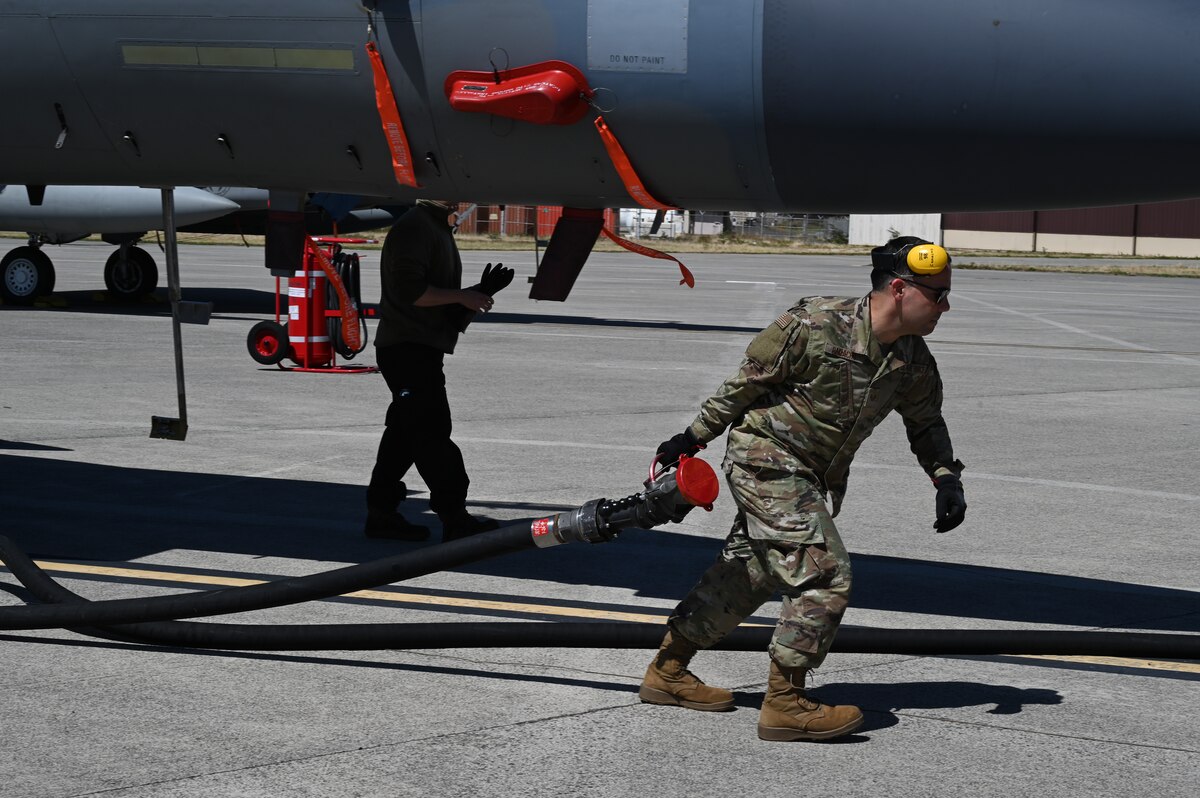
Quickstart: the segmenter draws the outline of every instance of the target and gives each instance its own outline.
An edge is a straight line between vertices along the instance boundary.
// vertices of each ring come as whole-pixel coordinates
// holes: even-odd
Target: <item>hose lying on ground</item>
[[[305,625],[252,625],[173,621],[71,629],[92,636],[133,642],[185,647],[261,651],[556,647],[563,648],[654,649],[660,644],[665,628],[658,624],[598,622],[497,622]],[[832,649],[841,653],[874,653],[916,655],[989,655],[1012,654],[1095,655],[1144,658],[1200,659],[1200,635],[1066,631],[891,629],[842,627]],[[40,600],[81,609],[92,603],[58,584],[7,539],[0,536],[0,556],[18,580]],[[765,651],[774,629],[766,627],[739,627],[713,648],[722,650]],[[388,560],[412,558],[421,551]],[[427,552],[445,548],[446,544],[423,550]]]
[[[454,568],[459,565],[525,549],[544,548],[571,542],[599,543],[613,540],[623,527],[648,528],[670,522],[678,522],[697,506],[710,507],[718,492],[716,475],[704,461],[682,456],[676,469],[653,474],[644,484],[644,490],[618,500],[595,499],[565,513],[524,522],[404,554],[308,576],[284,579],[270,583],[194,594],[29,607],[0,607],[0,630],[63,628],[135,623],[226,614],[274,607],[334,596]],[[6,561],[20,554],[11,540],[0,535],[0,557]]]
[[[187,594],[40,606],[0,607],[0,630],[24,630],[44,628],[68,628],[220,615],[281,606],[333,596],[405,580],[535,546],[527,522],[470,537],[370,562],[302,577],[289,578],[258,585]],[[8,537],[0,536],[0,559],[10,566],[24,556]]]

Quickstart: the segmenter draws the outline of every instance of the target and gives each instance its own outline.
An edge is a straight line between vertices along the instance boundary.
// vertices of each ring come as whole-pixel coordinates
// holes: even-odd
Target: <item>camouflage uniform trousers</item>
[[[726,476],[739,509],[721,554],[675,610],[668,622],[673,631],[706,649],[716,643],[779,591],[782,595],[782,611],[769,647],[770,657],[782,667],[818,668],[829,651],[849,599],[851,584],[851,563],[820,491],[812,482],[791,472],[733,464]]]

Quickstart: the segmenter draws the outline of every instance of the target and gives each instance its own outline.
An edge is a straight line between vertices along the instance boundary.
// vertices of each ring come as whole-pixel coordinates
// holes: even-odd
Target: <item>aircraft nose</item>
[[[178,202],[181,196],[194,210],[202,212],[227,213],[240,209],[240,205],[231,199],[215,194],[203,189],[188,187],[176,188],[176,201]]]
[[[239,204],[225,197],[219,196],[203,189],[192,187],[178,187],[174,193],[174,201],[176,221],[180,225],[193,224],[221,217],[241,209]]]

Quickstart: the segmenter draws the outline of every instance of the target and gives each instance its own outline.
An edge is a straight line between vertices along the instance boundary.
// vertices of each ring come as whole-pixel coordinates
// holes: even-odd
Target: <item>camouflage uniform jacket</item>
[[[815,485],[832,499],[832,515],[838,514],[852,459],[859,446],[894,408],[903,418],[911,448],[923,469],[932,477],[960,473],[964,466],[955,459],[941,409],[942,385],[935,361],[921,336],[906,336],[897,340],[886,354],[870,328],[869,295],[861,299],[841,297],[807,297],[798,302],[753,339],[740,366],[703,405],[690,430],[705,444],[730,428],[724,467],[728,473],[735,463],[754,469],[789,472]]]

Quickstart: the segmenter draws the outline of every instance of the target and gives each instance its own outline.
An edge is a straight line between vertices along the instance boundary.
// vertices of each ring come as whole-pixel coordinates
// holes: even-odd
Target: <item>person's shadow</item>
[[[997,715],[1017,715],[1028,705],[1057,705],[1062,703],[1063,697],[1055,690],[959,681],[939,681],[935,682],[856,683],[833,683],[808,687],[809,696],[828,704],[851,704],[859,707],[864,712],[864,723],[854,734],[831,741],[843,743],[865,742],[867,733],[896,725],[901,721],[897,713],[913,710],[956,709],[973,706],[991,706],[986,713]],[[735,705],[741,708],[757,710],[761,706],[764,694],[760,692],[736,692]]]

